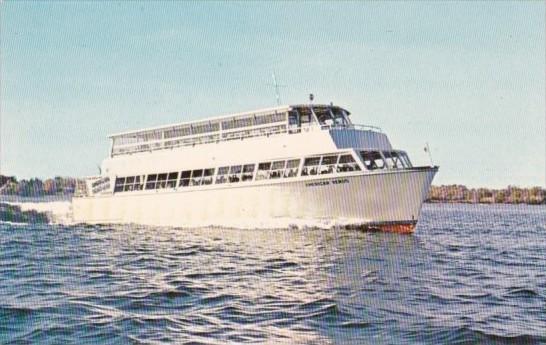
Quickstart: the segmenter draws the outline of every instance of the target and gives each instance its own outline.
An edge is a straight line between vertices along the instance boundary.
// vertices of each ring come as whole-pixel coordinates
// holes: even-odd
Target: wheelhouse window
[[[383,155],[385,158],[388,167],[391,168],[398,169],[402,169],[406,167],[404,162],[398,153],[399,152],[393,151],[383,151]]]
[[[384,169],[386,166],[385,162],[379,151],[360,151],[365,167],[369,170]]]
[[[332,113],[334,120],[334,124],[340,126],[344,126],[349,125],[349,121],[348,118],[342,109],[332,109]]]
[[[409,158],[409,157],[406,152],[400,151],[399,150],[398,155],[404,162],[406,167],[408,168],[412,168],[412,164]]]
[[[290,126],[295,126],[299,125],[298,116],[297,112],[295,111],[291,111],[290,113],[289,111],[288,122]]]

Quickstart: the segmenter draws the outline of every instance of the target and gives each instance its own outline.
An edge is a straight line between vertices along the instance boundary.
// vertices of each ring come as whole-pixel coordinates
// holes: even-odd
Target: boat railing
[[[122,144],[115,145],[112,150],[112,156],[154,151],[165,149],[172,149],[181,147],[223,142],[226,141],[237,140],[281,134],[291,134],[321,130],[338,130],[351,129],[367,131],[372,131],[382,133],[381,128],[374,126],[354,124],[343,125],[339,124],[323,125],[311,124],[298,126],[290,126],[283,122],[273,123],[242,128],[233,129],[189,135],[181,137],[166,138],[134,143]]]
[[[346,127],[357,130],[370,131],[381,133],[383,133],[382,129],[380,127],[368,125],[356,124],[352,124]]]

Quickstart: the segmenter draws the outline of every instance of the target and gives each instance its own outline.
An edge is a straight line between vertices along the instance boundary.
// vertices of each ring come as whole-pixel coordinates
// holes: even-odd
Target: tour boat
[[[392,147],[387,135],[378,127],[352,124],[347,109],[331,104],[304,104],[283,106],[176,124],[127,132],[111,135],[110,155],[102,163],[100,176],[87,177],[78,185],[73,201],[73,217],[75,222],[97,224],[135,224],[183,227],[208,226],[231,226],[235,224],[275,224],[276,219],[297,223],[319,220],[361,228],[406,233],[413,232],[433,178],[438,170],[437,166],[413,166],[406,152]]]

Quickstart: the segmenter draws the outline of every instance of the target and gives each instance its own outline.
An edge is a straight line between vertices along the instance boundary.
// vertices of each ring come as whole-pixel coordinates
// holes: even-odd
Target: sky
[[[434,163],[441,167],[434,184],[464,184],[471,187],[544,186],[546,182],[545,35],[545,5],[544,1],[505,2],[410,2],[165,2],[127,1],[121,2],[33,1],[0,1],[0,173],[20,178],[95,175],[109,150],[108,134],[273,106],[277,104],[270,74],[276,73],[282,104],[307,103],[309,93],[315,94],[315,103],[334,103],[350,110],[355,123],[381,126],[395,147],[407,151],[414,164],[431,164],[423,148],[428,142]]]

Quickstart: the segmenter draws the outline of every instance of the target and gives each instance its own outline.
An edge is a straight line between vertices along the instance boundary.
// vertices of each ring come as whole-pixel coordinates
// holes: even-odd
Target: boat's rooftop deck
[[[300,104],[294,105],[284,105],[275,107],[237,113],[219,116],[198,120],[188,121],[172,124],[127,131],[112,134],[107,137],[112,138],[134,134],[145,133],[150,131],[163,130],[167,130],[171,128],[175,128],[189,126],[195,127],[208,124],[235,121],[250,117],[255,117],[266,114],[285,113],[291,110],[296,109],[300,110],[313,108],[313,110],[318,112],[333,109],[334,111],[343,110],[347,115],[351,114],[347,110],[335,105],[317,104],[310,105]]]
[[[341,107],[330,105],[322,105],[290,105],[253,111],[206,119],[132,131],[115,134],[109,137],[113,140],[111,156],[113,156],[185,146],[191,146],[208,143],[285,133],[297,133],[303,129],[329,127],[354,127],[348,118],[349,112]]]

